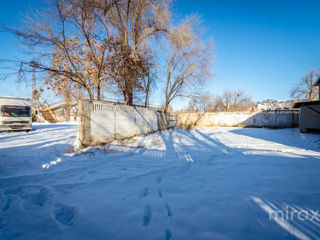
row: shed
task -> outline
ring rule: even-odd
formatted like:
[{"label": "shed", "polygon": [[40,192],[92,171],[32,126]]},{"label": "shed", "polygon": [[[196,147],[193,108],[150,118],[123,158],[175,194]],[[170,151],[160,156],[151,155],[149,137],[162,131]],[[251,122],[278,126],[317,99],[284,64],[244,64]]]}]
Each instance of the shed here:
[{"label": "shed", "polygon": [[314,85],[314,86],[318,86],[318,94],[319,92],[318,98],[320,101],[320,78],[319,76],[317,80]]},{"label": "shed", "polygon": [[299,128],[300,132],[320,132],[320,78],[318,78],[318,79],[314,85],[319,87],[319,96],[318,100],[310,101],[306,101],[298,102],[293,105],[293,108],[300,108],[299,119]]}]

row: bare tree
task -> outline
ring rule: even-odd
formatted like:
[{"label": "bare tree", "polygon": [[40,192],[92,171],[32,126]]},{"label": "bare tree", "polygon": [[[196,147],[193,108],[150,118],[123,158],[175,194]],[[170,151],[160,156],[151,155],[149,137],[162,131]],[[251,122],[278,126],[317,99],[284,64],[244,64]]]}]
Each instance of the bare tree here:
[{"label": "bare tree", "polygon": [[209,67],[211,66],[212,58],[210,42],[200,41],[198,33],[195,32],[196,30],[198,19],[194,16],[188,18],[173,31],[170,42],[171,46],[167,68],[166,79],[165,100],[164,109],[166,112],[171,101],[177,97],[185,96],[185,92],[189,86],[193,88],[189,97],[190,97],[198,85],[202,85],[204,80],[210,75]]},{"label": "bare tree", "polygon": [[[96,9],[101,6],[98,1],[90,0],[56,0],[51,2],[50,7],[26,16],[25,15],[23,28],[15,28],[5,27],[5,29],[13,33],[18,37],[22,39],[23,43],[27,46],[29,55],[33,62],[37,62],[37,72],[46,72],[48,75],[46,82],[53,89],[57,91],[64,88],[68,85],[75,85],[87,92],[90,99],[101,99],[101,83],[106,80],[106,67],[104,63],[104,57],[108,50],[109,41],[105,38],[101,38],[101,25],[97,24],[96,17]],[[27,61],[20,61],[20,72],[24,72],[28,71],[29,60]],[[103,8],[106,13],[115,4],[111,1],[105,1]]]},{"label": "bare tree", "polygon": [[187,108],[188,111],[191,112],[209,112],[213,110],[213,106],[212,97],[210,93],[208,92],[203,93],[205,94],[195,94],[195,95],[190,97],[189,104]]},{"label": "bare tree", "polygon": [[247,96],[244,92],[240,91],[226,91],[220,96],[215,97],[213,101],[214,103],[213,111],[242,111],[247,110],[253,106],[254,104],[250,96]]},{"label": "bare tree", "polygon": [[149,88],[143,83],[148,83],[152,67],[154,66],[150,55],[151,50],[148,45],[152,38],[162,33],[168,33],[168,23],[170,19],[169,2],[164,0],[160,1],[154,0],[136,0],[134,1],[126,0],[115,1],[115,7],[112,8],[108,17],[105,21],[106,25],[109,25],[114,37],[116,46],[110,60],[112,68],[110,72],[112,77],[115,81],[119,89],[123,94],[126,103],[132,105],[135,90],[141,91],[146,90],[149,98]]},{"label": "bare tree", "polygon": [[150,93],[151,95],[152,90],[156,85],[156,78],[157,80],[156,72],[150,71],[149,71],[144,79],[143,84],[144,91],[145,95],[145,99],[144,103],[145,107],[148,107],[149,105]]},{"label": "bare tree", "polygon": [[17,28],[3,27],[18,36],[28,48],[30,60],[24,61],[17,61],[20,67],[20,73],[30,71],[29,61],[37,62],[37,71],[47,73],[46,83],[55,91],[60,91],[71,84],[85,92],[90,99],[102,100],[103,86],[108,86],[112,84],[104,84],[113,80],[116,86],[122,94],[127,104],[132,104],[134,94],[136,90],[144,91],[143,81],[147,78],[153,63],[149,61],[148,48],[148,40],[162,32],[166,32],[166,26],[170,19],[169,2],[165,0],[159,1],[151,0],[53,0],[50,8],[25,17],[25,23],[23,28]]},{"label": "bare tree", "polygon": [[213,103],[211,94],[209,92],[205,92],[205,93],[199,96],[199,111],[204,112],[209,112],[213,111],[213,107],[214,105]]},{"label": "bare tree", "polygon": [[314,85],[317,80],[320,76],[320,74],[313,70],[312,69],[309,73],[302,77],[301,81],[297,84],[297,86],[292,89],[291,92],[290,96],[295,99],[299,98],[311,100],[317,98],[318,91]]},{"label": "bare tree", "polygon": [[225,91],[222,96],[222,98],[224,101],[224,106],[225,110],[229,110],[230,109],[230,105],[232,101],[233,95],[231,91]]},{"label": "bare tree", "polygon": [[242,111],[250,109],[254,104],[251,100],[250,96],[247,96],[244,92],[240,91],[225,91],[221,96],[217,96],[213,97],[208,91],[196,97],[193,97],[189,102],[188,111],[194,112],[195,111],[205,112],[226,111]]},{"label": "bare tree", "polygon": [[[199,110],[199,97],[197,96],[190,96],[190,98],[187,109],[188,112],[198,112]],[[170,104],[169,107],[170,109]]]},{"label": "bare tree", "polygon": [[252,102],[251,97],[247,95],[243,92],[238,90],[238,91],[233,92],[232,103],[230,107],[230,110],[235,111],[240,111],[247,110],[250,108],[254,105],[253,100]]},{"label": "bare tree", "polygon": [[224,111],[225,109],[225,107],[223,99],[221,96],[215,96],[213,102],[214,100],[214,106],[213,111]]}]

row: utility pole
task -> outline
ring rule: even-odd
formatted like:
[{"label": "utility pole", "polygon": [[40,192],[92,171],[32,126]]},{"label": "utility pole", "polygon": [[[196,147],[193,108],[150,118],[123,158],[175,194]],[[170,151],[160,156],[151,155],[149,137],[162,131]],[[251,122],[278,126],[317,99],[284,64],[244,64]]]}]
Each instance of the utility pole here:
[{"label": "utility pole", "polygon": [[33,94],[36,89],[36,78],[35,67],[33,67],[32,78],[32,90]]},{"label": "utility pole", "polygon": [[36,68],[38,67],[38,63],[34,61],[30,61],[29,64],[30,67],[32,67],[32,99],[33,105],[36,99]]}]

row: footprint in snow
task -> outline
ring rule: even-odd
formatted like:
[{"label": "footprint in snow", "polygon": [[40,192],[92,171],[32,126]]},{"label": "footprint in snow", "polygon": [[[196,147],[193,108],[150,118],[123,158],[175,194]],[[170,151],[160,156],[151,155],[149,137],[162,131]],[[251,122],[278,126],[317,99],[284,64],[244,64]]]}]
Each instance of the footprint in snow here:
[{"label": "footprint in snow", "polygon": [[0,208],[2,209],[4,206],[7,200],[7,196],[5,196],[0,190]]},{"label": "footprint in snow", "polygon": [[10,196],[9,195],[5,204],[2,209],[2,211],[5,211],[9,209],[11,204],[12,200]]},{"label": "footprint in snow", "polygon": [[165,240],[169,240],[172,239],[172,235],[170,229],[166,229],[165,232]]},{"label": "footprint in snow", "polygon": [[156,177],[156,181],[159,185],[161,183],[162,179],[162,178],[163,177],[160,176]]},{"label": "footprint in snow", "polygon": [[50,190],[48,188],[44,187],[45,188],[41,188],[39,192],[30,196],[30,199],[32,203],[39,206],[43,206],[47,201],[49,197],[50,193]]},{"label": "footprint in snow", "polygon": [[152,216],[151,205],[146,205],[144,210],[143,217],[143,226],[147,227],[150,224]]},{"label": "footprint in snow", "polygon": [[96,174],[98,172],[95,170],[90,170],[89,169],[88,174],[93,175],[91,174]]},{"label": "footprint in snow", "polygon": [[37,188],[31,187],[26,187],[19,196],[22,201],[22,206],[24,210],[32,208],[35,206],[39,206],[41,207],[45,205],[50,198],[51,192],[50,194],[50,189],[46,187]]},{"label": "footprint in snow", "polygon": [[140,192],[138,196],[140,199],[146,197],[148,195],[149,191],[149,190],[150,189],[146,188],[144,190]]},{"label": "footprint in snow", "polygon": [[161,198],[163,195],[161,189],[158,189],[158,196]]},{"label": "footprint in snow", "polygon": [[64,204],[58,203],[60,204],[56,204],[53,210],[53,215],[54,219],[59,226],[62,227],[68,227],[72,225],[77,220],[78,216],[78,212],[77,208],[73,206],[69,206]]},{"label": "footprint in snow", "polygon": [[[157,178],[155,179],[158,184],[160,185],[162,181],[162,176],[157,176],[159,177],[155,177]],[[160,187],[158,190],[158,195],[160,198],[164,195],[162,195],[162,191]]]},{"label": "footprint in snow", "polygon": [[166,205],[167,215],[170,217],[172,217],[172,212],[170,207],[167,203]]}]

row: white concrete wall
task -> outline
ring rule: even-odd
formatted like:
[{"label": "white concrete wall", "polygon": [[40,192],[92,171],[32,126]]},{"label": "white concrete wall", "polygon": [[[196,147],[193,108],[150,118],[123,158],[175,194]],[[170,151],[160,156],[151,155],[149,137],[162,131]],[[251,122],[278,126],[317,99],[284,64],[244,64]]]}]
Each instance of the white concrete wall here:
[{"label": "white concrete wall", "polygon": [[[134,136],[135,132],[135,112],[134,108],[124,105],[116,105],[115,108],[114,112],[115,118],[114,116],[115,122],[114,130],[115,134],[115,138],[118,139],[130,138],[130,137]],[[96,119],[104,125],[108,125],[108,119],[102,118],[98,118]],[[111,135],[112,140],[113,139],[113,135]],[[101,104],[103,103],[99,103],[97,104]],[[94,136],[93,133],[92,136]]]},{"label": "white concrete wall", "polygon": [[89,122],[90,126],[90,130],[88,130],[88,135],[90,136],[94,136],[95,141],[102,141],[105,137],[106,133],[115,137],[115,130],[114,132],[116,122],[115,119],[115,113],[114,115],[115,106],[110,105],[106,104],[95,104],[91,105],[87,105],[88,110],[90,114],[91,114],[90,119],[84,119],[80,120],[82,125],[82,120],[91,121]]},{"label": "white concrete wall", "polygon": [[147,113],[148,118],[149,130],[150,132],[154,132],[159,130],[158,117],[158,111],[154,110],[148,110],[148,115]]},{"label": "white concrete wall", "polygon": [[113,141],[117,139],[123,139],[164,129],[175,126],[175,115],[167,114],[164,113],[155,109],[151,109],[138,106],[128,106],[123,104],[119,104],[111,102],[81,100],[80,105],[81,123],[80,127],[79,140],[81,146],[92,146]]},{"label": "white concrete wall", "polygon": [[267,111],[265,112],[252,113],[248,112],[230,112],[208,113],[210,112],[202,113],[181,113],[177,114],[177,126],[189,128],[193,126],[231,126],[254,127],[265,127],[276,128],[297,127],[299,120],[299,116],[298,112],[288,111]]}]

